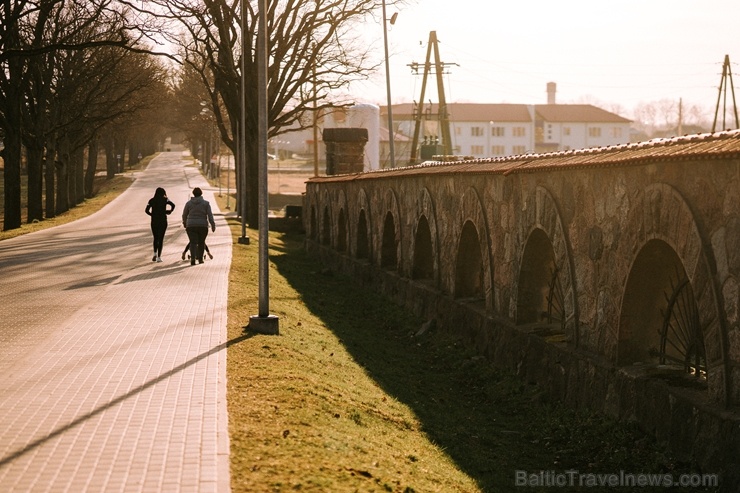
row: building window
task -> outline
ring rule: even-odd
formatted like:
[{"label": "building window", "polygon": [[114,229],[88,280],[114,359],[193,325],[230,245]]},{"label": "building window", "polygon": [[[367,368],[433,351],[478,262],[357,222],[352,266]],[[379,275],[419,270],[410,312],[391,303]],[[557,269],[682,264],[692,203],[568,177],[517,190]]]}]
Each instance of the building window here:
[{"label": "building window", "polygon": [[526,135],[526,128],[524,127],[513,127],[512,131],[514,137],[525,137]]},{"label": "building window", "polygon": [[571,128],[569,127],[563,127],[562,131],[563,133],[563,135],[567,136],[571,135]]},{"label": "building window", "polygon": [[526,152],[526,146],[520,145],[514,145],[516,146],[512,146],[512,151],[514,155],[525,154]]},{"label": "building window", "polygon": [[622,128],[620,127],[612,127],[611,130],[611,136],[615,138],[621,138],[622,136]]},{"label": "building window", "polygon": [[482,127],[474,126],[476,127],[471,127],[471,136],[475,136],[473,137],[479,136],[483,136],[484,134],[483,128]]},{"label": "building window", "polygon": [[462,134],[461,129],[462,131],[461,127],[455,127],[455,134],[456,136],[460,136]]},{"label": "building window", "polygon": [[472,145],[471,148],[471,154],[474,155],[483,155],[484,151],[484,146],[478,145]]},{"label": "building window", "polygon": [[505,127],[499,126],[493,126],[495,127],[491,127],[491,135],[495,137],[504,137],[505,135]]},{"label": "building window", "polygon": [[495,156],[501,156],[505,155],[505,146],[501,145],[493,145],[491,148],[491,154]]},{"label": "building window", "polygon": [[589,137],[601,137],[601,128],[599,127],[590,127],[589,130]]}]

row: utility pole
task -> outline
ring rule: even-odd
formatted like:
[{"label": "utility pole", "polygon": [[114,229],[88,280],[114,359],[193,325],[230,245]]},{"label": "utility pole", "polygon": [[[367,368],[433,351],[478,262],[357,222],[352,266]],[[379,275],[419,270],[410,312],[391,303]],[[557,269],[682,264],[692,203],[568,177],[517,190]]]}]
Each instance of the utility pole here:
[{"label": "utility pole", "polygon": [[240,152],[235,167],[237,182],[237,206],[241,219],[241,231],[242,235],[238,239],[238,244],[243,244],[248,245],[250,241],[246,233],[247,196],[246,163],[246,94],[245,82],[246,78],[246,57],[248,53],[246,37],[247,36],[246,25],[246,0],[241,0],[240,24],[241,32],[241,46],[242,50],[240,67],[241,71],[240,78],[240,119],[238,127],[239,133],[239,148]]},{"label": "utility pole", "polygon": [[259,226],[258,251],[259,257],[258,266],[259,284],[258,289],[259,295],[258,314],[251,316],[248,328],[253,331],[264,334],[279,335],[279,318],[269,312],[269,263],[268,252],[269,244],[267,168],[268,121],[268,49],[267,17],[268,13],[268,0],[259,0],[257,41],[255,55],[258,80],[258,160]]},{"label": "utility pole", "polygon": [[[384,37],[385,62],[386,80],[387,102],[389,145],[390,168],[395,168],[394,134],[393,125],[391,91],[389,65],[388,42],[387,29],[386,2],[384,0],[382,2],[383,31]],[[397,12],[393,16],[390,20],[391,26],[396,22]]]},{"label": "utility pole", "polygon": [[[449,117],[444,90],[443,75],[447,74],[446,67],[459,64],[454,63],[445,63],[440,60],[438,41],[436,35],[436,31],[431,31],[430,33],[422,81],[421,93],[418,106],[414,111],[415,128],[410,153],[409,164],[416,164],[421,124],[424,114],[423,107],[427,78],[433,69],[436,76],[439,102],[437,115],[439,123],[439,130],[444,154],[448,155],[452,153],[452,147],[451,136],[449,126]],[[420,64],[414,62],[409,65],[417,75]],[[434,66],[432,69],[431,58],[432,52],[434,55]]]},{"label": "utility pole", "polygon": [[717,121],[720,105],[720,99],[723,103],[722,130],[727,130],[726,122],[727,100],[727,82],[729,78],[729,85],[731,90],[732,102],[735,119],[735,128],[740,128],[740,122],[738,118],[738,113],[730,65],[729,55],[725,55],[723,66],[722,76],[719,88],[719,91],[714,120],[712,128],[712,133],[714,133],[716,129]]},{"label": "utility pole", "polygon": [[[313,84],[313,150],[314,177],[319,177],[319,163],[318,140],[318,117],[317,100],[316,67],[315,62],[312,68]],[[314,50],[315,48],[315,42],[314,44]]]}]

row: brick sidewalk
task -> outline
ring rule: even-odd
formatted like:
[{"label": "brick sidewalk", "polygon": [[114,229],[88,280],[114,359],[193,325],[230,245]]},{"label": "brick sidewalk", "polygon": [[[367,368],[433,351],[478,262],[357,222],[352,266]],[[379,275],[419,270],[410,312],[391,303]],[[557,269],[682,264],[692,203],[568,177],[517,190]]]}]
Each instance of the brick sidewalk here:
[{"label": "brick sidewalk", "polygon": [[[0,242],[0,489],[4,492],[229,492],[228,434],[225,392],[227,280],[231,254],[231,234],[215,203],[211,189],[195,168],[188,167],[179,152],[160,153],[125,193],[97,214],[70,224]],[[218,229],[206,239],[214,258],[194,267],[180,260],[187,237],[180,223],[181,212],[193,186],[200,186],[213,207]],[[163,186],[177,207],[170,219],[161,263],[151,262],[152,239],[145,207],[157,186]]]}]

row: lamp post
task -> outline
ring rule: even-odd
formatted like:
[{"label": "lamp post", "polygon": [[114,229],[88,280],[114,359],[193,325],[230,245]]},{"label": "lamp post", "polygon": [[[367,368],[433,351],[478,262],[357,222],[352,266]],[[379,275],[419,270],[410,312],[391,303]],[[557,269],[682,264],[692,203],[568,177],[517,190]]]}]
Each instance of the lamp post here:
[{"label": "lamp post", "polygon": [[268,0],[259,0],[259,15],[258,24],[257,47],[255,54],[258,82],[258,146],[259,238],[258,242],[259,248],[258,262],[259,292],[258,314],[250,316],[249,329],[259,333],[275,335],[279,334],[279,318],[269,313],[269,269],[268,250],[269,246],[268,217],[267,162],[268,120],[268,95],[267,91],[268,77],[268,49],[267,22]]},{"label": "lamp post", "polygon": [[246,214],[247,210],[246,203],[246,187],[247,183],[246,176],[246,157],[245,153],[246,143],[246,111],[245,107],[246,85],[246,67],[247,45],[246,38],[247,34],[246,27],[246,0],[241,0],[241,18],[240,20],[242,53],[240,67],[241,72],[240,77],[240,120],[237,126],[239,135],[238,154],[235,164],[236,177],[238,182],[236,188],[238,197],[237,202],[238,213],[241,218],[241,229],[242,235],[238,239],[239,244],[249,245],[250,241],[246,233]]},{"label": "lamp post", "polygon": [[231,209],[230,204],[230,180],[231,158],[235,156],[232,155],[227,163],[227,197],[226,210],[230,210]]},{"label": "lamp post", "polygon": [[[313,84],[313,155],[314,173],[314,177],[319,177],[318,148],[318,120],[317,97],[316,74],[316,64],[314,63],[312,68]],[[314,41],[313,46],[315,52],[316,44]]]},{"label": "lamp post", "polygon": [[313,176],[318,178],[319,174],[319,165],[318,134],[318,127],[316,115],[317,110],[314,109],[313,135],[313,146],[312,150],[313,156]]},{"label": "lamp post", "polygon": [[[387,31],[386,2],[383,0],[382,5],[383,28],[385,57],[386,81],[387,103],[388,123],[389,145],[389,151],[390,167],[395,169],[395,159],[393,121],[391,102],[391,92],[389,66],[388,42]],[[390,20],[390,24],[393,25],[397,18],[397,13],[394,13]]]},{"label": "lamp post", "polygon": [[218,149],[217,169],[217,173],[216,173],[219,185],[219,197],[222,197],[222,192],[221,171],[221,147],[219,144]]}]

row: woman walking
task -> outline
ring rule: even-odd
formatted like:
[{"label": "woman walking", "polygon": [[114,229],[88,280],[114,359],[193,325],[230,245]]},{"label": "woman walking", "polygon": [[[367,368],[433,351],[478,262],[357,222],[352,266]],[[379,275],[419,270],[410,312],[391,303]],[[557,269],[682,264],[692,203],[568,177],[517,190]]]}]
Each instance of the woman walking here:
[{"label": "woman walking", "polygon": [[208,226],[210,222],[212,232],[216,230],[215,222],[209,202],[202,198],[202,190],[198,187],[193,189],[193,197],[188,201],[184,207],[182,215],[183,226],[185,227],[188,235],[191,255],[190,264],[195,265],[196,258],[199,263],[203,263],[203,258],[205,247],[205,241],[208,234]]},{"label": "woman walking", "polygon": [[158,186],[154,195],[148,202],[145,211],[151,218],[151,228],[153,236],[153,246],[154,254],[151,261],[162,262],[161,257],[165,233],[168,225],[167,217],[175,208],[175,204],[169,200],[164,189]]}]

